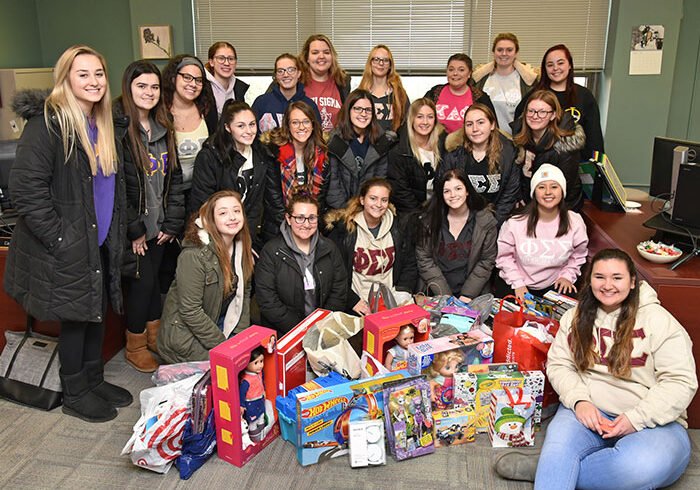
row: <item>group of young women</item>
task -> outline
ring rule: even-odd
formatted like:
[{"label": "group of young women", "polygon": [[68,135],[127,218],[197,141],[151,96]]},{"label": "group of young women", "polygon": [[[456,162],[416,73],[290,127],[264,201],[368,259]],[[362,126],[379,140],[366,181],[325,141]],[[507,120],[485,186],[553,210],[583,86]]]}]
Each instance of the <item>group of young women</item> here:
[{"label": "group of young women", "polygon": [[[380,44],[370,52],[359,89],[350,92],[350,77],[341,67],[331,41],[324,35],[310,36],[298,57],[286,53],[276,59],[273,85],[250,107],[241,99],[248,86],[235,77],[236,50],[227,42],[213,44],[206,65],[191,55],[177,55],[162,72],[145,60],[133,62],[124,72],[121,96],[112,105],[103,56],[86,46],[72,46],[57,60],[55,86],[48,98],[26,97],[14,106],[28,120],[11,174],[12,194],[19,216],[7,263],[5,289],[35,317],[61,321],[59,352],[65,412],[91,422],[108,421],[133,400],[130,392],[104,381],[101,351],[107,302],[122,313],[122,283],[126,289],[127,361],[142,372],[157,368],[156,352],[167,363],[207,359],[209,349],[250,325],[253,285],[261,323],[284,334],[317,307],[368,315],[368,293],[373,284],[382,284],[396,294],[450,294],[467,302],[494,288],[497,294],[542,294],[551,289],[581,297],[581,305],[565,317],[553,348],[548,373],[563,402],[550,427],[537,474],[544,488],[592,486],[600,473],[621,475],[624,460],[595,456],[610,447],[641,452],[640,446],[673,445],[673,467],[656,472],[653,481],[668,484],[680,476],[690,455],[682,415],[697,386],[688,335],[658,303],[652,289],[638,279],[630,259],[618,250],[596,255],[589,273],[579,280],[589,241],[579,211],[583,201],[576,167],[586,151],[603,150],[596,106],[587,90],[573,83],[573,59],[563,44],[547,51],[539,84],[516,58],[519,43],[513,34],[499,34],[493,44],[494,62],[473,72],[471,58],[457,53],[448,60],[447,80],[410,105],[389,48]],[[569,437],[590,441],[571,450]],[[514,119],[519,103],[524,117]]]}]

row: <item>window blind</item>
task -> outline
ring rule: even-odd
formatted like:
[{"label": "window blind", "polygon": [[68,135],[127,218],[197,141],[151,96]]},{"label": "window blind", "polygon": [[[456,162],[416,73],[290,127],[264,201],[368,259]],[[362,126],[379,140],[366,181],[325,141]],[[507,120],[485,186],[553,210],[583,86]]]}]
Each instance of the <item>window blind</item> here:
[{"label": "window blind", "polygon": [[193,0],[193,10],[196,54],[202,59],[206,59],[208,47],[216,41],[225,40],[236,46],[239,58],[238,73],[271,74],[275,57],[284,52],[298,53],[309,34],[323,33],[329,36],[339,54],[339,60],[344,68],[357,73],[363,69],[370,49],[377,44],[386,44],[392,49],[398,70],[403,74],[440,73],[444,71],[447,59],[454,52],[467,52],[477,65],[492,60],[491,45],[494,36],[500,32],[514,32],[520,40],[520,59],[538,66],[545,50],[554,44],[565,43],[572,52],[577,71],[603,69],[610,4],[610,0],[540,0],[536,2],[525,2],[521,0],[286,0],[253,2],[237,0]]}]

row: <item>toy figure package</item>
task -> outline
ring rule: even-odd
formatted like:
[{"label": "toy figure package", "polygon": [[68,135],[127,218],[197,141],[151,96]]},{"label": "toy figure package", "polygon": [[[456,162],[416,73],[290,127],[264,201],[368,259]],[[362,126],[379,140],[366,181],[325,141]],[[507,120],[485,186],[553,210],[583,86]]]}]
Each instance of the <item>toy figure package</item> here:
[{"label": "toy figure package", "polygon": [[475,441],[475,412],[470,408],[463,407],[446,410],[433,412],[434,429],[435,447],[445,447],[453,445],[459,445]]},{"label": "toy figure package", "polygon": [[493,447],[519,447],[534,446],[534,428],[533,417],[535,410],[535,401],[528,388],[507,388],[494,391],[491,396],[489,423],[489,437]]},{"label": "toy figure package", "polygon": [[416,457],[434,452],[435,448],[432,429],[433,424],[429,382],[423,376],[408,379],[385,384],[384,391],[384,408],[386,432],[390,451],[396,460],[402,460]]}]

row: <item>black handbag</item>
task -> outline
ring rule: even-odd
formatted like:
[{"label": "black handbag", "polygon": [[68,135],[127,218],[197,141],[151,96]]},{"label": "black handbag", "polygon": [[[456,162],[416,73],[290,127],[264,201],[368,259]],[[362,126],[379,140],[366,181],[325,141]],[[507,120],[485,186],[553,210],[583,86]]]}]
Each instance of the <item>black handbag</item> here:
[{"label": "black handbag", "polygon": [[62,404],[62,392],[59,375],[58,339],[34,333],[32,328],[33,320],[28,314],[27,321],[27,327],[25,332],[5,331],[6,344],[0,356],[0,396],[10,401],[45,410],[52,410]]}]

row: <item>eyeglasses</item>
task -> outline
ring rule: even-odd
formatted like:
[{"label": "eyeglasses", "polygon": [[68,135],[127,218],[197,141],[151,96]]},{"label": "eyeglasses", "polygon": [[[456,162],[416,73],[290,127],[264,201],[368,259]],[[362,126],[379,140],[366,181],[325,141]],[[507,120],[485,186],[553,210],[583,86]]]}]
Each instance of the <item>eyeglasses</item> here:
[{"label": "eyeglasses", "polygon": [[352,109],[357,115],[362,114],[363,112],[368,115],[371,115],[373,111],[372,107],[367,107],[353,106]]},{"label": "eyeglasses", "polygon": [[291,219],[292,217],[296,223],[301,225],[308,221],[309,224],[316,224],[318,220],[318,216],[316,215],[304,216],[302,215],[298,216],[290,215]]},{"label": "eyeglasses", "polygon": [[526,113],[528,117],[532,117],[536,116],[539,118],[543,118],[550,114],[554,112],[553,110],[546,110],[542,109],[538,110],[531,109],[527,109]]},{"label": "eyeglasses", "polygon": [[229,63],[227,64],[232,64],[238,60],[235,56],[231,56],[217,55],[218,56],[214,56],[214,60],[215,60],[219,63],[224,64]]},{"label": "eyeglasses", "polygon": [[282,76],[286,73],[290,75],[294,75],[299,70],[295,67],[289,67],[287,68],[279,68],[275,70],[276,75],[281,76]]},{"label": "eyeglasses", "polygon": [[196,85],[201,86],[203,85],[203,77],[195,77],[191,75],[186,73],[178,72],[178,76],[179,74],[183,79],[185,83],[190,83],[194,82]]},{"label": "eyeglasses", "polygon": [[304,127],[308,127],[312,125],[312,121],[308,119],[303,119],[305,120],[291,120],[290,122],[290,126],[294,128]]},{"label": "eyeglasses", "polygon": [[390,64],[391,61],[390,58],[371,57],[371,62],[376,65],[381,65]]}]

